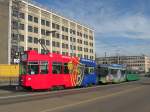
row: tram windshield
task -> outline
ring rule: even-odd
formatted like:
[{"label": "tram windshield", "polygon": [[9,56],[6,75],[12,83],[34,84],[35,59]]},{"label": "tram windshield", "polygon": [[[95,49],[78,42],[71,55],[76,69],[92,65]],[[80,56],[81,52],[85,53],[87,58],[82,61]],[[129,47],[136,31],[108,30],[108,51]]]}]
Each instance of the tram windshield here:
[{"label": "tram windshield", "polygon": [[99,71],[101,76],[105,76],[108,75],[109,71],[108,72],[108,68],[104,67],[100,67],[100,70]]},{"label": "tram windshield", "polygon": [[86,75],[93,73],[94,73],[95,70],[94,67],[85,67],[84,74],[85,72],[85,76]]},{"label": "tram windshield", "polygon": [[22,62],[20,65],[20,74],[23,75],[27,74],[27,63],[26,62]]},{"label": "tram windshield", "polygon": [[114,75],[117,74],[118,70],[119,69],[110,69],[110,74]]}]

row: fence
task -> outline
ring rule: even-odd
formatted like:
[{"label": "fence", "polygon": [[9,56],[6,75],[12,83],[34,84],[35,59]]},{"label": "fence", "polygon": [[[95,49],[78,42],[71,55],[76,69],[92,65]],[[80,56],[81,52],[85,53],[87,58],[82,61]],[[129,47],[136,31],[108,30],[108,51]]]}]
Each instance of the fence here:
[{"label": "fence", "polygon": [[18,84],[19,70],[19,65],[14,65],[0,64],[0,85],[9,85]]},{"label": "fence", "polygon": [[3,85],[1,86],[6,85],[17,85],[19,80],[19,78],[17,77],[0,77],[0,86]]}]

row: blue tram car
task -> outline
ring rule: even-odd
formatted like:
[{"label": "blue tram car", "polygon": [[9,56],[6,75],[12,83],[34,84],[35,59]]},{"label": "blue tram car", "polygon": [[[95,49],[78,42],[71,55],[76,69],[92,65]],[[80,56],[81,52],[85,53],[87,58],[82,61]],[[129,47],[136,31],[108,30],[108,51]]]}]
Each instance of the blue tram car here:
[{"label": "blue tram car", "polygon": [[80,62],[84,67],[84,73],[83,78],[81,84],[82,87],[86,87],[90,85],[96,85],[97,83],[97,76],[95,70],[96,66],[96,62],[93,60],[91,60],[82,58],[81,57]]}]

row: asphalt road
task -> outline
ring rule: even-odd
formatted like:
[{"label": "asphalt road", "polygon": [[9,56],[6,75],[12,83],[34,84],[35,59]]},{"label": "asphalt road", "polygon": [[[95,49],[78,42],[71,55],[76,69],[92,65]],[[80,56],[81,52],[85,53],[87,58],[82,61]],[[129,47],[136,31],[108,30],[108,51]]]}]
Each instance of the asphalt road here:
[{"label": "asphalt road", "polygon": [[[65,95],[61,95],[61,94],[54,97],[47,97],[42,99],[38,99],[36,96],[37,100],[32,100],[21,102],[17,102],[6,104],[0,105],[0,112],[150,112],[150,79],[146,78],[148,79],[142,79],[141,81],[135,82],[126,83],[118,85],[118,84],[99,87],[94,87],[94,89],[86,89],[90,91],[88,91],[81,93],[72,93]],[[9,100],[9,99],[10,98],[6,99]]]}]

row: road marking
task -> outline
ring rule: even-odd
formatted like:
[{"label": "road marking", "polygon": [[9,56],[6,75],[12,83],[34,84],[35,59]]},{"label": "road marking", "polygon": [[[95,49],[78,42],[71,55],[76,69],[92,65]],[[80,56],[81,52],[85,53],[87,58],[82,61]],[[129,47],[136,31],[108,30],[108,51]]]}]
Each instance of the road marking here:
[{"label": "road marking", "polygon": [[140,86],[142,87],[138,87],[126,90],[114,93],[110,94],[104,96],[96,97],[95,98],[82,101],[76,103],[70,104],[65,105],[53,108],[44,110],[40,112],[49,112],[59,110],[65,108],[74,106],[86,103],[92,102],[98,100],[107,98],[119,95],[130,92],[143,88],[145,86]]}]

